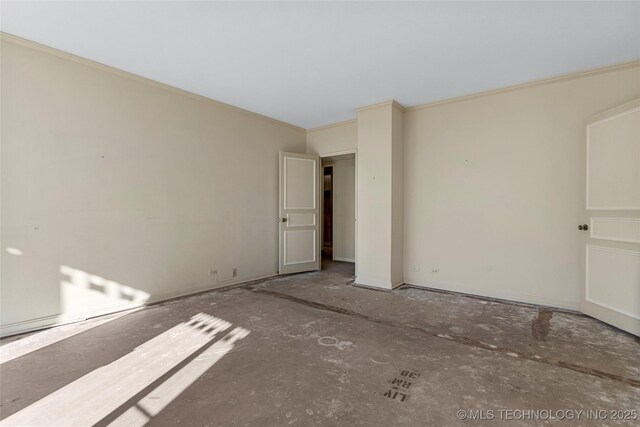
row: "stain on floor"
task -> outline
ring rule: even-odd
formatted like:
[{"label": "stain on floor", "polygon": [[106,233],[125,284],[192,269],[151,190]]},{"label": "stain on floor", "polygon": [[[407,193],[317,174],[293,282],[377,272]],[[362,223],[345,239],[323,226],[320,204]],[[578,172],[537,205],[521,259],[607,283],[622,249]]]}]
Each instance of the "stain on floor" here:
[{"label": "stain on floor", "polygon": [[549,309],[543,308],[539,308],[538,313],[531,323],[531,330],[532,336],[535,341],[545,341],[550,329],[550,321],[553,315],[553,311]]}]

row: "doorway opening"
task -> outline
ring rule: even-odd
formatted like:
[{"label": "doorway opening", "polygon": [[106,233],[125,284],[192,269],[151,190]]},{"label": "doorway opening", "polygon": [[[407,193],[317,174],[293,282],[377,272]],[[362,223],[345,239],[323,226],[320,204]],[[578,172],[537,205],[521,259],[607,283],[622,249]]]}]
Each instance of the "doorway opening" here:
[{"label": "doorway opening", "polygon": [[322,213],[321,230],[322,240],[321,251],[323,268],[329,263],[336,261],[356,264],[356,154],[354,152],[321,157],[322,185]]},{"label": "doorway opening", "polygon": [[323,235],[322,258],[333,260],[333,164],[328,165],[323,165]]}]

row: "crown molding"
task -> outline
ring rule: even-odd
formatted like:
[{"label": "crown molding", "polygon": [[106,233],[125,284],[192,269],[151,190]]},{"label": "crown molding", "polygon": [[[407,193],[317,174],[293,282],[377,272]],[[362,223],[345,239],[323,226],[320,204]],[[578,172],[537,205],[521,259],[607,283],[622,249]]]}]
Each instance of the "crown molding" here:
[{"label": "crown molding", "polygon": [[390,106],[399,110],[403,112],[407,109],[403,106],[401,104],[394,100],[389,100],[383,102],[363,107],[357,108],[356,111],[359,112],[365,111],[369,110],[383,107]]},{"label": "crown molding", "polygon": [[637,98],[626,103],[600,112],[588,118],[585,122],[587,126],[592,126],[605,121],[609,119],[614,118],[629,112],[640,108],[640,98]]},{"label": "crown molding", "polygon": [[60,58],[65,59],[106,72],[161,89],[180,95],[185,96],[217,106],[221,107],[258,118],[301,131],[306,131],[306,129],[277,119],[219,101],[150,79],[116,68],[45,45],[4,32],[0,31],[0,40],[23,46]]},{"label": "crown molding", "polygon": [[406,108],[398,102],[394,100],[393,100],[391,104],[392,108],[395,108],[402,112],[405,112],[406,110]]},{"label": "crown molding", "polygon": [[472,94],[442,100],[411,107],[406,107],[405,111],[410,112],[468,100],[508,92],[565,81],[616,71],[640,67],[640,61],[633,61],[620,64],[572,73],[544,79],[529,82],[480,92]]},{"label": "crown molding", "polygon": [[329,129],[331,128],[345,126],[353,124],[357,124],[357,119],[353,119],[347,120],[321,126],[308,129],[307,128],[307,133]]}]

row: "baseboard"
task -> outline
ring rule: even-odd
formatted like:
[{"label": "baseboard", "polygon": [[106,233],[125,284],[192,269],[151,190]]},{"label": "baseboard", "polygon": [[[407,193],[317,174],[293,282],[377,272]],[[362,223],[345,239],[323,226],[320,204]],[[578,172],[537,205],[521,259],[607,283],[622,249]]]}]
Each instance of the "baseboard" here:
[{"label": "baseboard", "polygon": [[554,298],[544,297],[519,292],[507,291],[486,291],[475,287],[456,284],[424,281],[415,278],[407,277],[405,283],[413,286],[454,292],[476,296],[503,300],[550,307],[573,311],[580,311],[580,307],[579,303]]},{"label": "baseboard", "polygon": [[85,320],[87,318],[65,318],[61,315],[52,315],[39,318],[22,321],[0,326],[0,336],[1,338],[22,333],[43,329],[54,326],[60,326]]},{"label": "baseboard", "polygon": [[356,285],[361,285],[367,287],[372,287],[385,289],[389,290],[393,289],[393,284],[389,280],[358,275],[355,280]]},{"label": "baseboard", "polygon": [[397,282],[392,283],[391,288],[394,289],[406,283],[404,282],[406,281],[402,280]]},{"label": "baseboard", "polygon": [[228,280],[211,285],[194,286],[178,292],[170,292],[153,295],[145,305],[154,305],[168,300],[186,297],[201,293],[212,291],[238,285],[249,282],[270,278],[279,275],[276,273],[271,273],[271,274],[246,277]]},{"label": "baseboard", "polygon": [[355,259],[351,258],[337,257],[333,257],[333,260],[336,261],[346,262],[355,263]]},{"label": "baseboard", "polygon": [[0,326],[0,338],[49,328],[83,321],[88,319],[116,313],[133,309],[158,304],[170,300],[192,296],[197,294],[239,285],[245,283],[277,276],[277,274],[269,274],[227,281],[213,285],[198,286],[175,292],[169,292],[156,295],[151,297],[146,303],[124,306],[119,306],[112,309],[103,309],[94,312],[78,313],[67,313],[48,316],[16,322]]}]

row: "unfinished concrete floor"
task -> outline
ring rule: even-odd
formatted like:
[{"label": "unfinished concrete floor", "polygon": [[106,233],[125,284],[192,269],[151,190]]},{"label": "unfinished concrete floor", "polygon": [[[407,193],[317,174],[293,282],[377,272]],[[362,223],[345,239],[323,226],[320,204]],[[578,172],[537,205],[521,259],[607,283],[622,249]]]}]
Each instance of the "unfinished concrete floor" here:
[{"label": "unfinished concrete floor", "polygon": [[[67,327],[55,342],[56,328],[40,333],[47,345],[38,349],[39,333],[3,340],[1,350],[13,358],[0,365],[2,425],[174,425],[199,426],[254,425],[355,425],[378,426],[409,425],[474,425],[470,417],[494,418],[490,425],[637,425],[638,420],[616,421],[615,417],[631,418],[640,408],[640,344],[637,338],[583,315],[407,287],[390,292],[369,290],[352,285],[353,265],[345,263],[329,263],[323,271],[276,278],[226,290],[214,291],[153,306],[104,322]],[[547,417],[546,409],[553,415],[574,418],[559,421],[521,419]],[[466,420],[459,419],[459,410],[465,410]],[[526,415],[518,410],[540,410]]]}]

